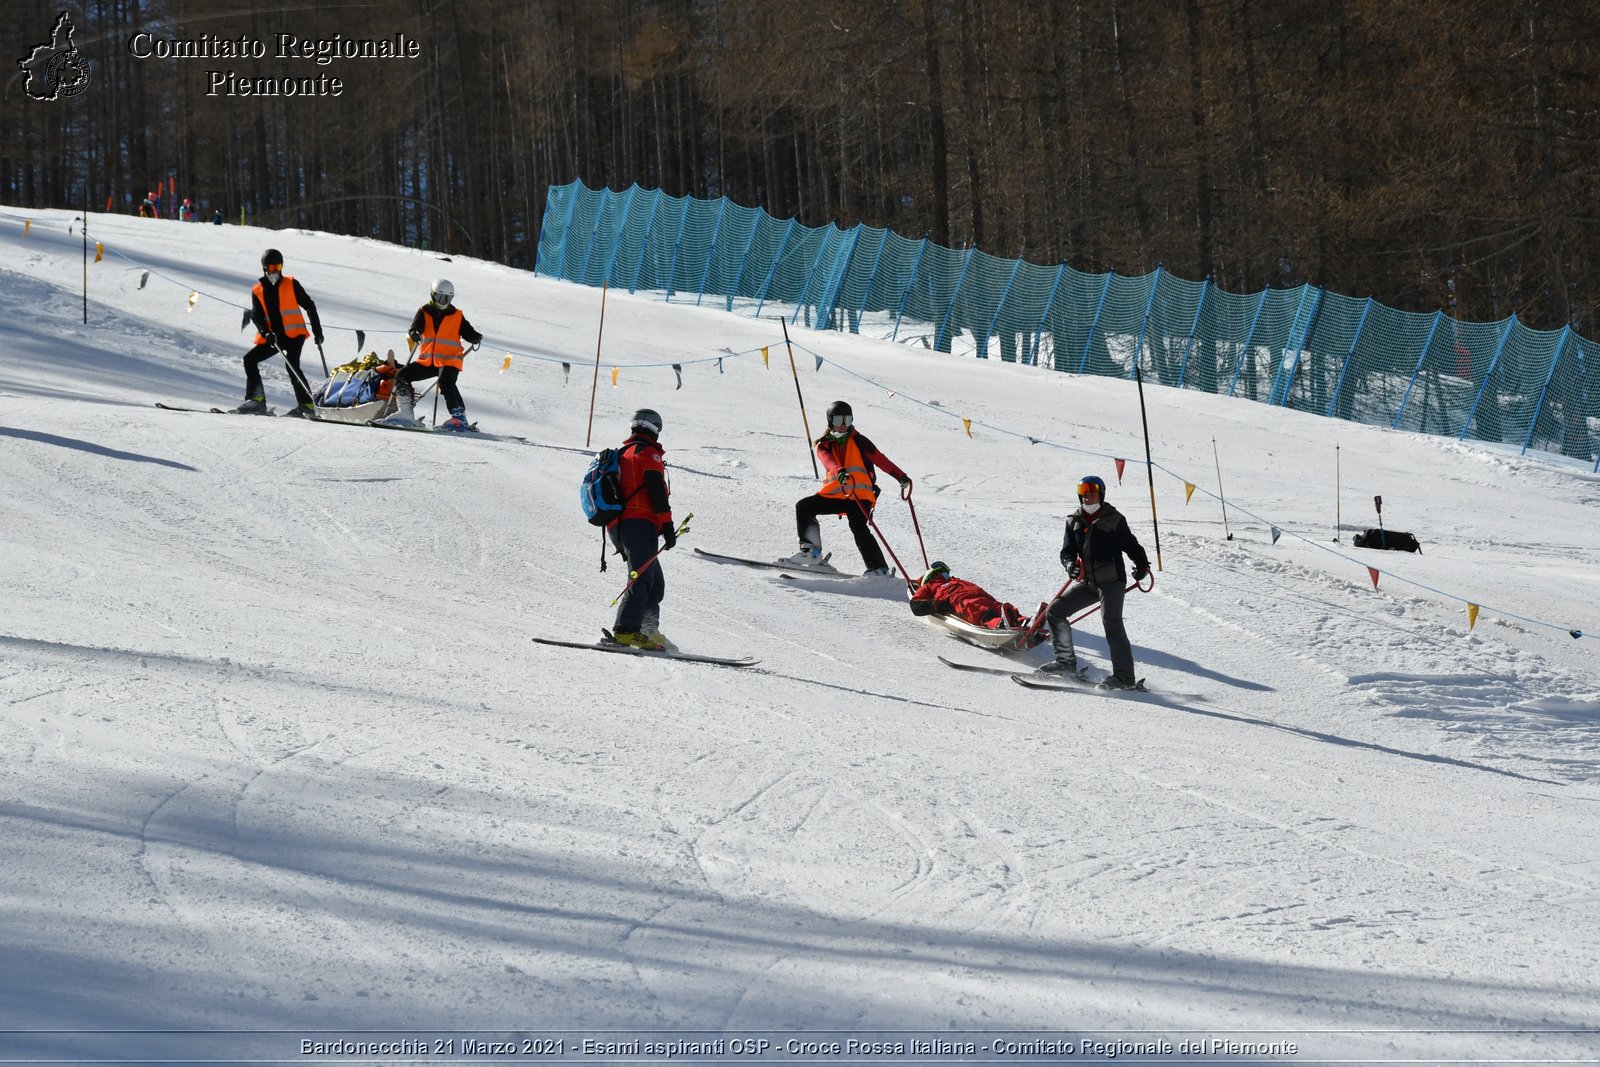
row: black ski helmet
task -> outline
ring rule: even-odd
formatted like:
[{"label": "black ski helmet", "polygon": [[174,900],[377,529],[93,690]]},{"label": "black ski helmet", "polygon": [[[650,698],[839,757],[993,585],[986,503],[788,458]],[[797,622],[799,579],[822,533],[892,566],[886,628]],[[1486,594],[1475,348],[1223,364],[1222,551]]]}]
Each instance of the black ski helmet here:
[{"label": "black ski helmet", "polygon": [[283,263],[283,256],[281,252],[274,248],[268,248],[263,253],[261,257],[261,264],[263,271],[267,271],[271,267],[276,266],[281,270]]},{"label": "black ski helmet", "polygon": [[653,437],[659,437],[664,425],[661,416],[656,410],[641,408],[634,413],[630,425],[630,430],[647,432]]},{"label": "black ski helmet", "polygon": [[831,403],[827,409],[827,421],[829,431],[850,428],[853,424],[853,411],[849,402],[838,400]]}]

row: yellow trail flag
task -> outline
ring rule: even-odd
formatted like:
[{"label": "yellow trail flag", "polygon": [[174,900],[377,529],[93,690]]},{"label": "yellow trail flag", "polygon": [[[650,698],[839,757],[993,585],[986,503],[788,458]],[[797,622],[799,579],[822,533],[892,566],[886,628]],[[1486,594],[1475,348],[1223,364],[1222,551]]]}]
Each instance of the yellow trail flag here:
[{"label": "yellow trail flag", "polygon": [[1479,605],[1475,604],[1469,602],[1467,606],[1469,621],[1469,632],[1473,629],[1477,620],[1479,613]]},{"label": "yellow trail flag", "polygon": [[198,302],[199,296],[198,291],[191,291],[187,299],[187,306],[186,311],[191,313]]},{"label": "yellow trail flag", "polygon": [[28,236],[31,229],[31,219],[24,221],[24,237]]},{"label": "yellow trail flag", "polygon": [[968,437],[970,438],[973,436],[971,427],[972,425],[970,418],[962,418],[962,422]]},{"label": "yellow trail flag", "polygon": [[502,365],[500,369],[500,373],[504,373],[509,370],[512,362],[512,354],[506,353],[504,357]]},{"label": "yellow trail flag", "polygon": [[97,263],[102,261],[103,257],[103,244],[97,240],[96,245],[96,251],[95,262]]},{"label": "yellow trail flag", "polygon": [[763,360],[764,365],[770,370],[769,353],[769,348],[764,346],[760,350]]},{"label": "yellow trail flag", "polygon": [[619,368],[613,368],[611,372],[611,383],[613,387],[616,387],[618,383]]},{"label": "yellow trail flag", "polygon": [[1185,482],[1185,499],[1186,505],[1188,504],[1196,487],[1193,483]]}]

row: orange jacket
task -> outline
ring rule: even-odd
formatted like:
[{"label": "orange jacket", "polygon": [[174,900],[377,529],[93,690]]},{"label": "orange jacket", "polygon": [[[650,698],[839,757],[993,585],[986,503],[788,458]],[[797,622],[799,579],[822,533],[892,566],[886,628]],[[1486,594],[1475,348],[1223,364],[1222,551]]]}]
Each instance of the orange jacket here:
[{"label": "orange jacket", "polygon": [[[816,442],[816,453],[824,468],[823,482],[818,495],[839,499],[853,498],[875,506],[878,491],[875,476],[875,466],[880,466],[896,479],[905,477],[901,469],[880,452],[870,440],[852,429],[842,442],[826,435]],[[844,484],[838,479],[842,471],[846,476]]]},{"label": "orange jacket", "polygon": [[252,314],[258,329],[254,343],[259,346],[266,343],[265,330],[270,329],[281,337],[290,338],[310,336],[311,332],[307,324],[306,312],[300,305],[296,294],[298,286],[291,276],[282,275],[275,289],[276,303],[280,318],[280,323],[273,323],[272,310],[268,303],[264,279],[257,282],[251,291],[255,305],[254,311],[259,311],[259,316]]},{"label": "orange jacket", "polygon": [[420,307],[413,319],[408,335],[418,342],[416,362],[424,366],[463,368],[465,345],[482,342],[482,335],[472,327],[459,308],[439,309],[430,304]]}]

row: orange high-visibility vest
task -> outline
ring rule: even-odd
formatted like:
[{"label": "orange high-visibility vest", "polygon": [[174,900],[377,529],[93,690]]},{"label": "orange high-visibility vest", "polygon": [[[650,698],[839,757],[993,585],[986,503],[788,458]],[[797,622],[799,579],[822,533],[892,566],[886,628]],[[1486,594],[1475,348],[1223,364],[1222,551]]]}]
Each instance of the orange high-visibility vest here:
[{"label": "orange high-visibility vest", "polygon": [[423,332],[417,355],[417,362],[425,366],[450,367],[460,370],[463,366],[465,351],[461,341],[460,331],[464,315],[459,309],[452,308],[435,326],[433,318],[424,312],[423,319]]},{"label": "orange high-visibility vest", "polygon": [[[294,292],[293,278],[283,274],[278,285],[278,303],[283,326],[283,336],[290,338],[310,336],[304,311],[298,306]],[[263,285],[259,281],[252,289],[253,296],[260,307],[270,326],[270,313],[265,302]],[[263,334],[258,333],[255,338],[255,345],[261,345],[267,342]]]},{"label": "orange high-visibility vest", "polygon": [[[835,472],[824,479],[819,495],[826,497],[843,499],[850,498],[863,501],[870,506],[875,505],[876,495],[870,471],[858,445],[855,434],[851,433],[845,440],[840,470],[848,476],[845,484],[841,485],[838,480],[839,472]],[[840,443],[833,441],[834,448],[837,452]]]}]

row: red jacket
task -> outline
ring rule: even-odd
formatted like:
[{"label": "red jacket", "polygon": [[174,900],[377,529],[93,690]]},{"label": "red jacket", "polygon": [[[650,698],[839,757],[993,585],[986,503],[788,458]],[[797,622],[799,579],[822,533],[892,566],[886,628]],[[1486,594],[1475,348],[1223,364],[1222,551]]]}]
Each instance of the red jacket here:
[{"label": "red jacket", "polygon": [[672,524],[672,518],[669,499],[670,493],[664,470],[664,449],[657,443],[642,435],[636,434],[629,437],[622,447],[620,466],[620,484],[626,503],[618,522],[629,519],[641,519],[649,521],[659,528],[663,524]]},{"label": "red jacket", "polygon": [[[976,625],[997,628],[1016,625],[1022,614],[1013,606],[999,602],[974,582],[949,577],[931,579],[920,584],[912,597],[913,602],[922,601],[931,603],[936,614],[953,614]],[[915,614],[925,614],[929,612],[914,609]]]}]

